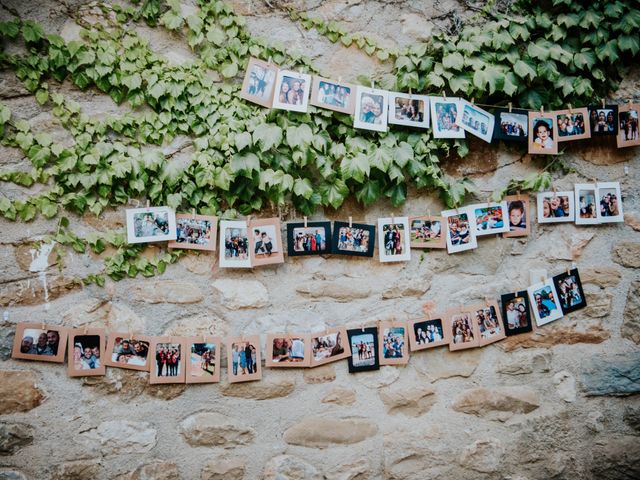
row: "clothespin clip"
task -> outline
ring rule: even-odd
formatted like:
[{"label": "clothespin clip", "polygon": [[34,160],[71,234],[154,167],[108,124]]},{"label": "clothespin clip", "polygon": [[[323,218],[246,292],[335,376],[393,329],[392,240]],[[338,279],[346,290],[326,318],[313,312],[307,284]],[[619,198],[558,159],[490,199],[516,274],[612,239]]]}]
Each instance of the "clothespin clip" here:
[{"label": "clothespin clip", "polygon": [[508,110],[510,114],[512,111],[512,102],[509,102],[508,105]]},{"label": "clothespin clip", "polygon": [[146,201],[146,208],[148,212],[150,209],[150,202],[148,198]]},{"label": "clothespin clip", "polygon": [[541,280],[539,280],[543,283],[544,283],[546,279],[545,278],[544,276],[541,276]]},{"label": "clothespin clip", "polygon": [[304,228],[307,228],[307,217],[305,216],[303,217],[304,221]]},{"label": "clothespin clip", "polygon": [[247,221],[247,227],[249,227],[251,222],[251,215],[248,215],[247,218],[246,223]]},{"label": "clothespin clip", "polygon": [[41,324],[41,328],[42,330],[46,330],[46,326],[44,321],[42,321]]},{"label": "clothespin clip", "polygon": [[541,116],[544,115],[544,106],[541,106],[540,109],[540,114]]},{"label": "clothespin clip", "polygon": [[571,268],[571,264],[570,266],[567,266],[567,268],[566,272],[567,276],[570,275]]},{"label": "clothespin clip", "polygon": [[570,114],[573,114],[572,107],[572,103],[571,105],[569,102],[568,107]]},{"label": "clothespin clip", "polygon": [[605,108],[605,100],[603,97],[601,100],[601,104],[603,109]]},{"label": "clothespin clip", "polygon": [[83,333],[85,335],[87,335],[88,331],[88,323],[85,323]]},{"label": "clothespin clip", "polygon": [[342,76],[338,76],[338,83],[342,83]]},{"label": "clothespin clip", "polygon": [[472,97],[471,102],[470,102],[473,106],[475,103],[475,97]]},{"label": "clothespin clip", "polygon": [[361,326],[361,331],[364,332],[365,330],[364,323],[362,323]]},{"label": "clothespin clip", "polygon": [[194,207],[192,210],[192,220],[195,220],[196,215],[196,211]]},{"label": "clothespin clip", "polygon": [[349,224],[349,228],[352,228],[352,216],[349,216],[348,218]]},{"label": "clothespin clip", "polygon": [[430,219],[431,216],[431,212],[429,208],[427,211],[427,214]]},{"label": "clothespin clip", "polygon": [[490,194],[487,198],[487,207],[489,207],[491,202],[491,196]]},{"label": "clothespin clip", "polygon": [[443,100],[447,101],[446,100],[445,92],[443,90],[441,93]]},{"label": "clothespin clip", "polygon": [[392,212],[391,215],[391,223],[394,224],[395,224],[395,219],[394,212]]},{"label": "clothespin clip", "polygon": [[268,65],[271,65],[272,61],[272,56],[269,56],[268,59]]},{"label": "clothespin clip", "polygon": [[375,89],[375,82],[373,79],[371,82],[371,88],[374,89]]},{"label": "clothespin clip", "polygon": [[412,94],[412,90],[413,89],[409,88],[409,98],[411,101]]}]

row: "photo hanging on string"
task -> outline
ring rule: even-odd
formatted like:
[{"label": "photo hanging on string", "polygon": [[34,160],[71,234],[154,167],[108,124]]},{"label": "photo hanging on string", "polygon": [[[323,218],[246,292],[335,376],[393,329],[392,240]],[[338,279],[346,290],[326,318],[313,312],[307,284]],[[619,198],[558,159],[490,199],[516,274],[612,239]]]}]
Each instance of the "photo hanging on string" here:
[{"label": "photo hanging on string", "polygon": [[16,326],[16,331],[13,343],[11,358],[59,363],[63,363],[67,345],[68,329],[57,325],[50,325],[42,323],[18,323]]},{"label": "photo hanging on string", "polygon": [[538,112],[529,112],[529,126],[528,149],[528,153],[533,154],[550,154],[554,155],[558,153],[558,145],[555,124],[555,116],[553,112],[546,114]]},{"label": "photo hanging on string", "polygon": [[461,109],[461,119],[455,123],[468,132],[490,144],[493,137],[495,118],[493,114],[463,99],[462,98],[459,105]]},{"label": "photo hanging on string", "polygon": [[503,314],[503,323],[506,336],[510,336],[524,333],[531,332],[533,328],[532,318],[531,317],[528,296],[526,291],[520,291],[501,295],[501,299]]},{"label": "photo hanging on string", "polygon": [[127,231],[128,244],[170,241],[176,241],[176,219],[175,212],[170,208],[165,205],[160,207],[155,207],[126,209]]},{"label": "photo hanging on string", "polygon": [[620,184],[619,182],[600,182],[596,184],[597,190],[597,195],[596,199],[599,203],[597,212],[599,223],[609,223],[624,222],[623,209]]},{"label": "photo hanging on string", "polygon": [[251,259],[249,253],[249,243],[247,222],[243,220],[237,221],[222,220],[220,223],[220,235],[219,266],[222,268],[251,268]]},{"label": "photo hanging on string", "polygon": [[216,250],[217,244],[217,217],[205,215],[185,214],[176,214],[176,231],[177,239],[168,243],[168,248],[177,249],[190,249],[212,251]]},{"label": "photo hanging on string", "polygon": [[446,248],[445,235],[444,229],[445,225],[444,217],[438,216],[419,216],[417,217],[409,217],[410,227],[410,244],[411,248]]},{"label": "photo hanging on string", "polygon": [[289,367],[300,368],[309,367],[311,363],[311,338],[310,334],[268,334],[266,342],[265,367]]},{"label": "photo hanging on string", "polygon": [[310,104],[322,108],[331,110],[349,115],[353,115],[355,110],[356,90],[355,86],[349,83],[331,80],[313,75],[313,86],[310,100]]},{"label": "photo hanging on string", "polygon": [[471,225],[471,215],[465,208],[442,211],[441,215],[445,218],[447,253],[456,253],[477,248],[477,240],[475,232],[475,228]]},{"label": "photo hanging on string", "polygon": [[373,257],[375,242],[375,233],[376,229],[375,225],[364,224],[335,221],[333,226],[332,253],[352,256]]},{"label": "photo hanging on string", "polygon": [[589,115],[589,123],[592,137],[607,136],[615,136],[618,132],[618,105],[611,105],[597,106],[593,105],[588,107],[587,107]]},{"label": "photo hanging on string", "polygon": [[340,360],[350,356],[350,351],[347,342],[348,337],[345,329],[341,327],[329,329],[324,332],[318,332],[311,334],[311,367],[313,367]]},{"label": "photo hanging on string", "polygon": [[411,351],[416,351],[450,344],[450,332],[448,328],[445,328],[445,323],[442,317],[437,318],[422,318],[414,320],[409,323],[409,338]]},{"label": "photo hanging on string", "polygon": [[410,240],[409,221],[408,217],[389,217],[378,219],[378,233],[379,255],[380,262],[409,261],[411,257],[410,244]]},{"label": "photo hanging on string", "polygon": [[382,132],[386,132],[388,129],[387,125],[388,121],[387,115],[388,107],[388,91],[358,86],[356,92],[357,95],[356,100],[354,118],[354,127],[357,128]]},{"label": "photo hanging on string", "polygon": [[235,383],[260,380],[262,377],[261,358],[260,335],[254,335],[252,336],[232,337],[227,339],[227,364],[229,383]]},{"label": "photo hanging on string", "polygon": [[494,140],[498,140],[520,142],[527,142],[529,129],[528,114],[528,110],[520,109],[496,108],[494,112],[495,119],[493,137]]},{"label": "photo hanging on string", "polygon": [[425,95],[416,95],[397,92],[388,92],[389,106],[389,124],[394,124],[426,129],[430,127],[429,104],[429,97]]},{"label": "photo hanging on string", "polygon": [[618,123],[619,129],[617,137],[617,144],[618,148],[640,145],[640,129],[639,122],[640,104],[627,103],[619,106],[618,109]]},{"label": "photo hanging on string", "polygon": [[113,333],[109,332],[108,339],[104,359],[104,363],[108,366],[143,371],[149,371],[150,365],[149,353],[151,339],[148,337],[131,333]]},{"label": "photo hanging on string", "polygon": [[273,97],[275,86],[276,77],[278,72],[278,66],[255,58],[250,58],[239,97],[262,106],[270,108],[273,103]]},{"label": "photo hanging on string", "polygon": [[350,373],[355,373],[363,371],[380,370],[379,360],[378,331],[377,327],[347,329],[348,343],[351,353],[348,359],[348,368]]},{"label": "photo hanging on string", "polygon": [[474,311],[468,307],[462,307],[458,309],[451,309],[444,315],[447,321],[446,328],[448,328],[450,341],[448,350],[453,351],[478,347],[480,344],[478,326],[474,319]]},{"label": "photo hanging on string", "polygon": [[600,223],[598,216],[599,203],[597,199],[597,188],[595,184],[574,184],[574,190],[575,196],[574,200],[576,208],[575,224],[580,225],[591,225]]},{"label": "photo hanging on string", "polygon": [[106,333],[104,329],[91,329],[80,328],[69,330],[68,343],[68,350],[70,354],[68,361],[68,376],[73,377],[96,376],[106,375],[106,367],[104,361],[106,350]]},{"label": "photo hanging on string", "polygon": [[545,279],[543,282],[530,286],[527,290],[536,322],[538,327],[559,319],[563,317],[563,313],[560,307],[557,293],[552,279]]},{"label": "photo hanging on string", "polygon": [[465,211],[470,213],[470,220],[471,228],[475,230],[475,235],[478,236],[490,235],[509,232],[509,227],[507,217],[507,204],[505,200],[501,202],[490,202],[471,205],[465,207]]},{"label": "photo hanging on string", "polygon": [[586,139],[591,138],[590,124],[588,120],[588,109],[585,107],[576,109],[562,110],[553,112],[556,119],[556,124],[557,138],[559,142]]},{"label": "photo hanging on string", "polygon": [[186,348],[185,353],[188,357],[186,359],[186,384],[199,383],[216,383],[220,381],[221,375],[221,354],[222,338],[215,336],[203,336],[199,337],[188,337],[184,339]]},{"label": "photo hanging on string", "polygon": [[506,336],[503,326],[499,308],[497,302],[493,301],[489,301],[470,307],[474,315],[474,322],[476,323],[479,336],[479,346],[485,346],[501,340]]},{"label": "photo hanging on string", "polygon": [[574,192],[570,191],[564,191],[562,192],[542,192],[537,194],[537,213],[538,223],[548,223],[573,222],[575,218],[575,199]]},{"label": "photo hanging on string", "polygon": [[152,337],[150,346],[150,350],[153,357],[150,367],[150,384],[185,383],[186,379],[185,357],[191,353],[188,350],[187,341],[182,337]]},{"label": "photo hanging on string", "polygon": [[404,365],[408,363],[409,359],[409,347],[407,327],[406,323],[401,323],[389,321],[379,323],[379,359],[380,365]]},{"label": "photo hanging on string", "polygon": [[504,198],[507,204],[507,208],[509,231],[503,234],[504,237],[520,237],[529,235],[531,226],[530,200],[528,195],[511,195]]},{"label": "photo hanging on string", "polygon": [[465,138],[465,130],[461,128],[457,123],[457,119],[460,111],[460,99],[456,97],[446,98],[448,97],[439,97],[431,96],[430,99],[432,126],[432,131],[434,138],[455,138],[453,139]]},{"label": "photo hanging on string", "polygon": [[309,95],[311,87],[311,76],[304,73],[285,70],[279,70],[276,79],[276,88],[273,100],[273,108],[298,112],[306,112],[308,108]]},{"label": "photo hanging on string", "polygon": [[558,295],[561,309],[565,315],[583,308],[587,307],[586,299],[577,268],[575,268],[553,277],[553,282]]},{"label": "photo hanging on string", "polygon": [[270,218],[266,219],[252,219],[249,223],[248,227],[249,231],[249,250],[252,267],[274,264],[279,264],[284,263],[284,249],[281,237],[281,226],[279,218]]},{"label": "photo hanging on string", "polygon": [[331,223],[323,221],[319,222],[291,222],[287,223],[287,230],[288,256],[322,255],[331,253]]}]

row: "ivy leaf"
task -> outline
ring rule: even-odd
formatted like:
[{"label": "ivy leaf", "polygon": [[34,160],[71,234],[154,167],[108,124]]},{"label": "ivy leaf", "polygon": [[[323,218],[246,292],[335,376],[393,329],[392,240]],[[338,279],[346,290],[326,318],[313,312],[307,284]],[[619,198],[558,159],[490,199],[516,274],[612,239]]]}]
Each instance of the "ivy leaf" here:
[{"label": "ivy leaf", "polygon": [[618,39],[618,46],[621,51],[630,51],[635,56],[640,49],[640,42],[637,35],[621,35]]},{"label": "ivy leaf", "polygon": [[346,179],[352,179],[359,183],[363,182],[365,177],[370,175],[370,166],[369,161],[366,155],[362,153],[359,153],[354,156],[345,156],[340,163],[342,177]]},{"label": "ivy leaf", "polygon": [[142,79],[139,73],[135,72],[135,73],[121,77],[121,83],[125,86],[130,90],[135,90],[141,87],[142,83]]},{"label": "ivy leaf", "polygon": [[48,90],[44,89],[38,89],[35,96],[37,101],[40,105],[44,105],[48,100],[49,97]]},{"label": "ivy leaf", "polygon": [[355,191],[355,196],[358,202],[359,202],[365,206],[368,206],[372,204],[377,201],[381,194],[381,188],[379,180],[369,180],[364,182],[360,189]]},{"label": "ivy leaf", "polygon": [[596,54],[592,51],[588,50],[583,50],[582,52],[574,54],[573,60],[576,67],[583,69],[590,70],[596,64],[597,60]]},{"label": "ivy leaf", "polygon": [[391,202],[394,207],[397,207],[404,203],[406,199],[406,183],[401,183],[399,184],[395,184],[386,191],[385,190],[385,195],[391,199]]},{"label": "ivy leaf", "polygon": [[288,145],[292,148],[297,147],[301,149],[305,148],[310,144],[313,139],[313,133],[310,127],[306,124],[302,124],[296,127],[292,126],[287,128],[286,133],[286,140]]},{"label": "ivy leaf", "polygon": [[166,201],[168,206],[175,210],[177,210],[180,205],[182,202],[182,193],[177,193],[169,194]]},{"label": "ivy leaf", "polygon": [[399,167],[404,168],[410,160],[413,160],[414,156],[414,152],[412,147],[406,142],[400,142],[400,144],[393,149],[393,160]]},{"label": "ivy leaf", "polygon": [[252,171],[259,171],[260,166],[260,162],[258,157],[253,153],[240,154],[236,153],[232,158],[230,164],[231,170],[233,174],[241,172],[249,173]]},{"label": "ivy leaf", "polygon": [[283,132],[279,126],[267,123],[264,123],[257,126],[253,132],[253,143],[259,145],[262,152],[266,152],[272,148],[277,146],[282,142]]},{"label": "ivy leaf", "polygon": [[44,32],[39,24],[31,20],[25,20],[22,26],[22,33],[23,37],[26,42],[36,42],[45,36]]},{"label": "ivy leaf", "polygon": [[534,43],[529,43],[527,50],[528,55],[532,58],[537,59],[541,61],[547,60],[550,55],[549,49],[549,45],[540,41]]},{"label": "ivy leaf", "polygon": [[442,64],[446,69],[451,70],[461,70],[464,65],[464,58],[459,52],[454,52],[443,57]]},{"label": "ivy leaf", "polygon": [[222,46],[226,39],[226,35],[224,31],[220,28],[214,25],[207,33],[206,37],[208,41],[218,46]]},{"label": "ivy leaf", "polygon": [[308,178],[297,178],[294,182],[293,189],[293,193],[298,196],[308,199],[311,197],[314,191],[311,182]]},{"label": "ivy leaf", "polygon": [[238,67],[237,63],[233,62],[229,63],[225,63],[220,70],[220,73],[226,78],[231,78],[236,76],[238,72]]},{"label": "ivy leaf", "polygon": [[325,184],[320,187],[320,192],[323,204],[326,205],[330,205],[336,210],[343,202],[349,192],[347,185],[341,179],[337,179],[334,184]]},{"label": "ivy leaf", "polygon": [[532,81],[536,76],[536,72],[531,63],[530,62],[526,62],[522,60],[518,60],[514,66],[514,71],[520,78],[524,79],[528,76]]},{"label": "ivy leaf", "polygon": [[619,59],[618,48],[618,42],[614,39],[603,45],[596,46],[596,53],[598,58],[602,61],[608,59],[610,63],[612,63]]},{"label": "ivy leaf", "polygon": [[237,150],[240,151],[244,149],[245,147],[250,146],[252,142],[252,138],[250,133],[245,131],[240,133],[236,134],[235,139],[235,145]]}]

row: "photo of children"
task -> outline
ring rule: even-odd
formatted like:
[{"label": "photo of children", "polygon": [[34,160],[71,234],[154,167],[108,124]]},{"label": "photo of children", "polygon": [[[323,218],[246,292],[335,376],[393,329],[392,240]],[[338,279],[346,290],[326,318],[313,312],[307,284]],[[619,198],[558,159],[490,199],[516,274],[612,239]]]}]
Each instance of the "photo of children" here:
[{"label": "photo of children", "polygon": [[389,123],[422,128],[429,128],[429,123],[428,107],[429,97],[424,95],[410,95],[398,92],[389,92]]},{"label": "photo of children", "polygon": [[618,109],[617,105],[605,105],[604,108],[592,106],[588,108],[589,114],[589,119],[591,134],[593,136],[617,135],[617,123]]},{"label": "photo of children", "polygon": [[518,110],[512,109],[510,112],[508,109],[498,108],[495,112],[496,121],[494,129],[494,139],[498,139],[510,141],[526,141],[528,134],[528,118],[526,110]]},{"label": "photo of children", "polygon": [[480,204],[472,205],[465,208],[473,213],[475,224],[475,234],[478,236],[495,234],[500,233],[504,233],[509,231],[509,227],[505,221],[507,206],[505,201],[500,203]]},{"label": "photo of children", "polygon": [[553,127],[555,122],[553,117],[540,117],[539,113],[529,112],[529,125],[531,133],[529,137],[529,154],[557,154],[558,150],[558,146],[555,140],[554,128]]},{"label": "photo of children", "polygon": [[368,328],[347,330],[351,352],[349,359],[349,372],[352,373],[360,371],[375,370],[379,369],[378,349],[377,328],[373,327]]},{"label": "photo of children", "polygon": [[528,195],[513,195],[505,197],[507,208],[509,223],[509,231],[503,234],[504,237],[513,237],[526,236],[530,233],[529,210],[529,206],[530,204]]},{"label": "photo of children", "polygon": [[265,107],[271,107],[275,83],[276,75],[278,70],[275,65],[253,58],[251,58],[249,62],[240,94],[242,98]]},{"label": "photo of children", "polygon": [[449,253],[454,253],[471,249],[477,248],[477,241],[474,227],[473,231],[470,226],[470,215],[463,210],[449,210],[441,212],[447,222],[447,230],[446,234],[447,248]]},{"label": "photo of children", "polygon": [[575,214],[574,209],[574,192],[543,192],[538,194],[538,223],[548,223],[569,222],[574,221]]},{"label": "photo of children", "polygon": [[168,244],[169,248],[195,249],[202,250],[216,250],[217,217],[198,215],[178,214],[176,217],[176,229],[177,239]]},{"label": "photo of children", "polygon": [[639,129],[638,125],[640,106],[636,104],[628,104],[619,106],[618,120],[619,132],[617,138],[617,144],[618,148],[637,145],[640,145]]},{"label": "photo of children", "polygon": [[560,305],[564,314],[570,313],[583,308],[587,306],[586,300],[580,279],[577,269],[573,269],[568,272],[563,273],[554,277],[553,278],[554,285],[559,297]]},{"label": "photo of children", "polygon": [[458,126],[456,122],[459,110],[459,103],[457,99],[452,101],[445,99],[439,99],[432,97],[431,102],[432,129],[434,138],[465,138],[465,131]]},{"label": "photo of children", "polygon": [[311,366],[316,366],[346,358],[351,354],[343,347],[343,342],[346,337],[346,331],[340,330],[318,335],[314,333],[311,337],[312,354],[311,355]]},{"label": "photo of children", "polygon": [[589,138],[591,136],[589,123],[584,121],[588,117],[588,112],[586,108],[580,108],[580,109],[560,111],[556,112],[556,121],[558,137],[559,142]]},{"label": "photo of children", "polygon": [[445,241],[442,229],[443,221],[443,217],[410,217],[410,234],[411,248],[445,248]]},{"label": "photo of children", "polygon": [[387,115],[388,101],[386,92],[381,90],[375,90],[363,87],[358,87],[355,111],[354,127],[385,132],[387,131]]},{"label": "photo of children", "polygon": [[310,75],[302,73],[284,70],[280,70],[277,74],[275,95],[273,101],[273,108],[282,109],[292,111],[303,112],[307,112],[311,78]]},{"label": "photo of children", "polygon": [[544,282],[536,285],[531,286],[527,289],[535,317],[537,325],[540,326],[560,318],[564,315],[559,307],[557,293],[550,278]]}]

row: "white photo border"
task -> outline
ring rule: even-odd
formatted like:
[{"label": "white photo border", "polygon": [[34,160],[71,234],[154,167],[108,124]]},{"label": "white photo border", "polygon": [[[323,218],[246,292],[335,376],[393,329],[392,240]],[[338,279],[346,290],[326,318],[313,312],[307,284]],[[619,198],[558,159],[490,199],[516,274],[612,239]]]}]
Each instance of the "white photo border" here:
[{"label": "white photo border", "polygon": [[[311,75],[305,73],[286,70],[279,70],[275,82],[272,108],[304,113],[308,111],[308,106],[311,87]],[[303,101],[301,105],[292,105],[279,102],[279,88],[285,76],[303,79],[305,83]]]},{"label": "white photo border", "polygon": [[[402,217],[388,217],[378,218],[378,234],[379,262],[388,262],[409,261],[411,257],[410,236],[410,231],[409,218],[406,216]],[[403,253],[399,255],[386,255],[385,248],[383,226],[389,224],[404,224],[404,238],[402,239]]]},{"label": "white photo border", "polygon": [[[433,138],[455,138],[453,139],[465,138],[466,134],[465,130],[461,128],[457,125],[458,116],[460,112],[460,97],[454,97],[449,98],[445,97],[438,97],[430,96],[430,102]],[[437,112],[436,114],[437,103],[454,103],[457,109],[456,118],[453,125],[458,126],[458,132],[452,134],[450,130],[445,133],[437,127]]]},{"label": "white photo border", "polygon": [[[219,223],[220,227],[219,238],[219,266],[222,268],[251,268],[251,258],[249,250],[249,231],[247,221],[243,220],[220,220]],[[226,246],[225,241],[225,230],[229,228],[245,228],[247,231],[247,259],[235,261],[226,260],[225,257]]]},{"label": "white photo border", "polygon": [[[126,209],[127,237],[127,244],[162,242],[167,241],[174,241],[177,239],[176,220],[175,211],[167,206],[160,206],[156,207]],[[141,213],[157,213],[164,212],[168,212],[168,219],[169,231],[166,235],[158,236],[154,236],[136,237],[134,227],[134,215]]]},{"label": "white photo border", "polygon": [[[408,126],[416,128],[421,128],[425,129],[430,127],[430,97],[426,95],[420,95],[408,94],[400,92],[387,92],[388,102],[388,124],[394,124]],[[422,123],[408,120],[399,120],[395,118],[395,98],[401,98],[409,100],[418,100],[424,102],[424,114]]]},{"label": "white photo border", "polygon": [[[464,208],[459,209],[454,209],[442,211],[441,216],[443,217],[446,228],[446,243],[448,254],[477,249],[477,238],[475,234],[475,228],[471,227],[472,215]],[[470,242],[464,245],[453,245],[451,241],[449,225],[448,221],[449,217],[458,216],[462,214],[466,214],[469,222],[469,228]]]},{"label": "white photo border", "polygon": [[462,122],[461,118],[459,122],[457,117],[456,120],[456,125],[457,125],[464,130],[474,135],[488,143],[491,143],[493,137],[495,121],[495,116],[491,113],[463,99],[461,99],[459,103],[461,110],[462,118],[464,118],[464,111],[468,108],[472,110],[475,110],[485,115],[489,118],[489,123],[487,126],[487,132],[484,134],[470,127]]},{"label": "white photo border", "polygon": [[580,217],[579,206],[580,205],[579,194],[582,191],[592,191],[594,195],[594,202],[597,202],[598,195],[598,190],[596,184],[588,184],[574,184],[574,189],[575,197],[574,195],[575,215],[575,225],[591,225],[598,224],[602,221],[599,218],[599,204],[597,203],[594,206],[596,213],[596,218],[588,218],[584,219]]},{"label": "white photo border", "polygon": [[[476,236],[492,235],[502,233],[508,233],[509,229],[507,203],[506,200],[499,202],[479,203],[463,207],[467,211],[470,218],[470,222],[473,226],[474,232]],[[478,230],[475,212],[476,209],[481,208],[492,208],[495,207],[501,207],[503,218],[503,225],[501,228],[497,228],[485,231]]]},{"label": "white photo border", "polygon": [[[361,86],[357,86],[356,91],[356,99],[354,115],[354,128],[383,132],[387,132],[388,128],[388,111],[389,103],[388,92],[384,90],[375,89]],[[383,108],[380,116],[383,122],[382,124],[378,125],[361,121],[359,119],[359,114],[362,108],[361,99],[363,94],[377,95],[383,97]]]},{"label": "white photo border", "polygon": [[[573,191],[552,192],[539,192],[537,195],[537,213],[538,223],[555,223],[574,222],[575,218],[575,195]],[[567,196],[569,199],[569,217],[558,217],[544,218],[543,213],[543,202],[545,197],[553,197],[556,196],[558,197],[563,196]]]},{"label": "white photo border", "polygon": [[[535,320],[538,327],[545,325],[561,318],[564,316],[559,302],[559,298],[552,278],[547,278],[545,281],[532,285],[527,288],[529,299]],[[535,291],[545,287],[550,287],[555,299],[556,307],[556,312],[543,319],[540,318],[534,295]]]},{"label": "white photo border", "polygon": [[615,189],[616,191],[619,213],[618,215],[609,217],[603,216],[602,217],[598,202],[597,209],[597,217],[600,223],[611,223],[624,222],[624,217],[622,200],[620,182],[597,182],[596,185],[596,202],[600,197],[600,189]]}]

